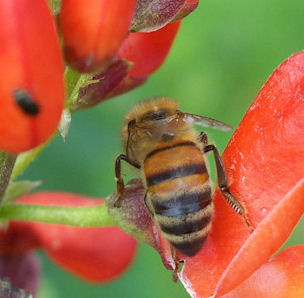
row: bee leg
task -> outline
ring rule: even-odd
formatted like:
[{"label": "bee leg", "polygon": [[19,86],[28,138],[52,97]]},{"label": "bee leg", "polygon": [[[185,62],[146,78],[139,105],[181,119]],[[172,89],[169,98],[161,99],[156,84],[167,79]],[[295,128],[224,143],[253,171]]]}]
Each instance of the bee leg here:
[{"label": "bee leg", "polygon": [[144,202],[147,208],[148,209],[151,216],[152,218],[154,215],[153,210],[151,205],[149,201],[148,200],[147,191],[144,198]]},{"label": "bee leg", "polygon": [[139,169],[141,167],[138,164],[130,160],[127,155],[121,154],[116,158],[115,165],[115,178],[117,185],[117,191],[118,197],[115,203],[114,204],[115,207],[120,207],[123,199],[124,186],[124,182],[121,176],[121,160],[123,160],[130,164],[132,166]]},{"label": "bee leg", "polygon": [[178,273],[180,273],[183,267],[184,263],[184,261],[177,258],[175,249],[171,246],[171,252],[172,258],[174,262],[175,266],[173,270],[172,277],[173,281],[176,283],[178,280]]},{"label": "bee leg", "polygon": [[229,205],[239,214],[242,216],[246,224],[250,230],[251,231],[255,230],[254,229],[254,228],[250,223],[246,215],[246,213],[245,209],[242,205],[229,190],[228,184],[224,170],[223,164],[219,153],[218,150],[215,145],[209,144],[210,145],[206,145],[203,149],[204,153],[206,153],[210,151],[213,151],[216,166],[217,172],[218,183],[221,191]]}]

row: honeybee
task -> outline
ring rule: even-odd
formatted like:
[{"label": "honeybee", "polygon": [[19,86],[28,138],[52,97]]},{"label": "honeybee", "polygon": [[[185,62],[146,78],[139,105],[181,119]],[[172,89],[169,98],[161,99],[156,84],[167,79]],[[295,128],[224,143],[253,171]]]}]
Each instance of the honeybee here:
[{"label": "honeybee", "polygon": [[207,117],[181,112],[178,108],[178,101],[164,97],[143,101],[134,106],[126,116],[122,130],[122,136],[125,153],[118,156],[115,165],[115,173],[117,184],[117,192],[119,196],[115,206],[119,207],[124,189],[124,183],[121,176],[121,161],[123,160],[141,171],[142,180],[146,190],[145,203],[162,233],[163,237],[167,239],[173,248],[185,255],[191,257],[197,254],[203,245],[210,230],[213,212],[212,193],[209,175],[206,165],[205,154],[212,151],[215,159],[219,187],[225,198],[232,208],[241,215],[249,226],[243,206],[230,192],[220,156],[216,146],[208,143],[207,135],[203,132],[199,134],[194,130],[194,125],[209,127],[227,132],[231,127],[221,122]]}]

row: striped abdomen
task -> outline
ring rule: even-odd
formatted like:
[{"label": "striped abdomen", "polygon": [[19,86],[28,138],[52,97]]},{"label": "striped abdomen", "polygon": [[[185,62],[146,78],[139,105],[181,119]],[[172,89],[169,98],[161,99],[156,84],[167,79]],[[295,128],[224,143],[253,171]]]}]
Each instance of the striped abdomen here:
[{"label": "striped abdomen", "polygon": [[209,183],[209,178],[203,155],[195,143],[188,141],[184,141],[179,143],[170,144],[154,150],[148,154],[144,162],[144,172],[146,178],[148,201],[156,220],[165,236],[172,246],[187,256],[194,256],[200,249],[206,239],[208,231],[210,230],[213,207],[211,199],[211,189]]}]

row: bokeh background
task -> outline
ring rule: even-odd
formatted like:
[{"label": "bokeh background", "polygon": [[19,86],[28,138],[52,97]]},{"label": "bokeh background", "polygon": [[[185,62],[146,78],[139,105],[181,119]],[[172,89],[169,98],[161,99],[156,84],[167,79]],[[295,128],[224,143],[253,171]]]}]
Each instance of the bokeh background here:
[{"label": "bokeh background", "polygon": [[[172,49],[164,65],[148,81],[144,86],[122,96],[109,100],[90,110],[78,112],[73,116],[71,130],[65,143],[58,137],[28,169],[23,175],[22,179],[42,180],[43,184],[39,189],[65,191],[106,198],[115,188],[113,166],[115,157],[122,152],[120,133],[123,117],[134,104],[144,98],[164,95],[178,99],[182,110],[193,113],[206,115],[226,122],[236,127],[260,89],[273,70],[290,55],[304,49],[303,29],[304,25],[304,0],[201,0],[198,9],[185,19]],[[40,252],[43,274],[38,298],[87,297],[141,297],[150,298],[161,297],[176,298],[189,297],[181,285],[172,283],[171,273],[164,269],[159,256],[153,249],[144,244],[139,244],[137,255],[132,265],[121,277],[110,283],[94,285],[85,282],[61,270],[52,263]],[[222,152],[232,133],[208,131],[210,137]],[[286,245],[303,242],[303,224],[299,224],[294,233]]]}]

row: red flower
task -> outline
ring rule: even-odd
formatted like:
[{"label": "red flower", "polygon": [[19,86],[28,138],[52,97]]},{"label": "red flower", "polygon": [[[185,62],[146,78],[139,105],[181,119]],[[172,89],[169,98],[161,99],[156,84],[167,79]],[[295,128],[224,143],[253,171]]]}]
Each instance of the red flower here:
[{"label": "red flower", "polygon": [[[227,204],[218,190],[214,195],[215,213],[212,230],[205,245],[198,255],[192,258],[187,258],[180,277],[188,291],[196,297],[205,297],[216,294],[221,295],[227,293],[246,279],[270,258],[286,240],[303,213],[304,207],[304,120],[304,51],[291,57],[280,66],[269,79],[248,111],[229,143],[223,155],[223,159],[231,190],[247,209],[249,219],[255,227],[255,231],[251,234],[239,215],[234,212]],[[265,274],[264,267],[269,269],[273,265],[264,265],[256,275],[247,281],[247,289],[258,281],[258,277]],[[289,286],[287,279],[295,268],[285,266],[286,275],[286,287]],[[284,269],[283,261],[287,258],[279,257],[269,264],[279,264]],[[275,276],[272,284],[268,283],[269,294],[277,282]],[[298,263],[296,268],[300,269],[302,263]],[[268,297],[291,297],[274,295]],[[290,291],[285,287],[282,293]],[[295,248],[295,252],[300,250]],[[302,273],[301,277],[304,282]]]},{"label": "red flower", "polygon": [[286,249],[280,253],[258,269],[251,277],[234,290],[223,297],[227,298],[248,297],[261,297],[265,298],[282,297],[282,298],[286,297],[299,298],[303,297],[304,289],[304,245],[297,245]]},{"label": "red flower", "polygon": [[[134,238],[125,233],[118,227],[89,227],[85,228],[54,224],[31,222],[11,221],[7,230],[3,229],[0,230],[0,255],[5,256],[9,255],[14,256],[22,255],[30,249],[39,248],[43,248],[51,259],[60,266],[82,278],[92,282],[101,282],[110,280],[116,277],[124,271],[133,259],[136,247],[136,242]],[[104,204],[104,200],[90,198],[78,195],[65,193],[41,192],[19,198],[17,203],[56,206],[85,207]]]},{"label": "red flower", "polygon": [[32,148],[47,140],[55,130],[59,122],[63,106],[64,98],[63,67],[61,55],[53,18],[45,0],[17,0],[6,1],[0,0],[0,75],[1,80],[0,89],[0,148],[11,153],[18,153]]},{"label": "red flower", "polygon": [[[304,97],[304,51],[286,60],[274,73],[267,82],[245,116],[224,152],[223,159],[231,190],[245,206],[249,220],[256,227],[252,234],[241,217],[230,208],[218,190],[214,195],[215,211],[212,230],[205,245],[194,258],[183,257],[185,262],[183,269],[178,275],[188,291],[194,297],[207,297],[213,295],[231,297],[253,297],[262,295],[266,297],[300,297],[304,282],[304,250],[303,246],[291,247],[266,263],[269,258],[285,241],[301,216],[304,209],[303,195],[304,191]],[[53,260],[68,270],[86,279],[93,281],[104,281],[116,276],[127,267],[134,255],[135,240],[117,228],[78,228],[59,225],[12,221],[7,231],[2,230],[0,237],[0,251],[3,255],[21,253],[31,248],[42,247]],[[110,213],[131,233],[144,240],[159,251],[166,267],[170,269],[174,267],[168,246],[158,233],[143,202],[144,191],[143,186],[136,181],[132,181],[126,188],[121,208],[114,208],[115,194],[109,202]],[[96,200],[70,194],[52,193],[38,193],[20,198],[19,203],[70,206],[89,206],[103,204],[103,200]]]}]

